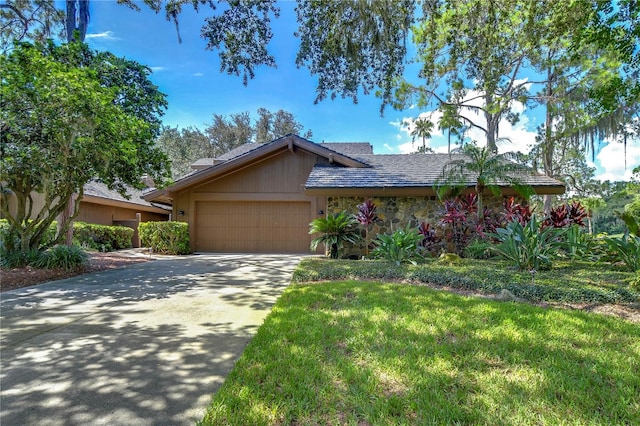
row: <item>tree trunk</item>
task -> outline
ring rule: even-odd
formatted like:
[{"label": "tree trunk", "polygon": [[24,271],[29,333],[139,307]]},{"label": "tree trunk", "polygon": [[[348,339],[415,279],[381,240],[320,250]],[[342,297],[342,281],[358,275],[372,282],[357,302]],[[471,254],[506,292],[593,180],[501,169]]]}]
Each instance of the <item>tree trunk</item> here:
[{"label": "tree trunk", "polygon": [[[66,28],[67,42],[75,41],[74,34],[77,29],[79,37],[78,41],[84,42],[87,30],[89,18],[89,0],[66,0]],[[79,14],[75,14],[77,10]]]}]

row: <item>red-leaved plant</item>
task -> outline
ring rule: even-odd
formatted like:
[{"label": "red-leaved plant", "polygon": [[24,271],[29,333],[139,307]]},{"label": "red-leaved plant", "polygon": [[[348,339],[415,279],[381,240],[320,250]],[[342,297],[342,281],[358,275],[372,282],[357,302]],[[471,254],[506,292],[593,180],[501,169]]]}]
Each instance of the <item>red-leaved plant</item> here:
[{"label": "red-leaved plant", "polygon": [[355,218],[359,223],[365,227],[365,255],[369,255],[369,236],[370,226],[375,223],[378,219],[377,212],[376,213],[377,208],[375,204],[369,199],[357,206],[358,212],[355,216]]},{"label": "red-leaved plant", "polygon": [[574,201],[570,204],[564,204],[551,209],[547,218],[543,221],[541,226],[542,228],[546,227],[563,228],[568,227],[574,224],[584,228],[585,225],[584,220],[587,218],[588,214],[585,208],[578,201]]}]

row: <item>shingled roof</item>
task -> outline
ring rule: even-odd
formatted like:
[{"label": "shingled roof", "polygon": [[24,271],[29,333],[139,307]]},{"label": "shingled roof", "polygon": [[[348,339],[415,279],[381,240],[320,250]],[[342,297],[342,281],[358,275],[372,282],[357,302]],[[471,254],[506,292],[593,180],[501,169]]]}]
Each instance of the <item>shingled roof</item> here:
[{"label": "shingled roof", "polygon": [[[264,145],[256,143],[246,143],[235,148],[215,158],[202,158],[198,160],[191,165],[192,169],[200,170],[223,162],[228,161],[248,153]],[[362,155],[373,154],[373,147],[367,142],[324,142],[317,145],[331,150],[337,153],[354,158],[355,156]]]},{"label": "shingled roof", "polygon": [[[305,185],[307,189],[336,188],[392,188],[433,187],[438,178],[442,176],[442,170],[449,161],[462,157],[462,155],[436,154],[390,154],[386,155],[358,155],[357,159],[369,164],[370,168],[356,168],[337,167],[329,165],[316,165],[311,172]],[[518,177],[523,183],[533,186],[562,187],[561,183],[544,175],[529,173],[521,173]],[[471,186],[476,184],[475,176],[470,173],[460,185]],[[507,181],[501,184],[508,186]]]},{"label": "shingled roof", "polygon": [[118,191],[110,189],[103,183],[96,181],[91,181],[84,185],[83,192],[85,200],[90,201],[91,197],[95,197],[110,201],[122,202],[130,204],[134,204],[142,207],[156,209],[160,207],[145,200],[143,198],[145,191],[136,189],[132,187],[127,187],[127,194],[130,196],[129,200],[121,195]]}]

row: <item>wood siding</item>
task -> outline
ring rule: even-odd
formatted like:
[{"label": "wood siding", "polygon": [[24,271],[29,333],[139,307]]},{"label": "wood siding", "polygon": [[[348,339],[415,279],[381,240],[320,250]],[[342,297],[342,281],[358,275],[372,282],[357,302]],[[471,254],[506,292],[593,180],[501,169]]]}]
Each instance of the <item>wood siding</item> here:
[{"label": "wood siding", "polygon": [[227,202],[212,202],[205,201],[196,203],[196,224],[197,230],[195,245],[196,251],[207,252],[283,253],[308,253],[311,239],[308,233],[311,211],[309,202],[257,202],[253,201]]},{"label": "wood siding", "polygon": [[257,161],[250,166],[230,171],[209,181],[173,194],[174,207],[173,212],[176,220],[189,222],[192,250],[203,252],[299,253],[310,253],[309,244],[313,237],[308,234],[310,221],[323,215],[326,209],[326,197],[307,196],[304,192],[304,184],[314,165],[319,161],[317,156],[302,150],[291,151],[284,149]]}]

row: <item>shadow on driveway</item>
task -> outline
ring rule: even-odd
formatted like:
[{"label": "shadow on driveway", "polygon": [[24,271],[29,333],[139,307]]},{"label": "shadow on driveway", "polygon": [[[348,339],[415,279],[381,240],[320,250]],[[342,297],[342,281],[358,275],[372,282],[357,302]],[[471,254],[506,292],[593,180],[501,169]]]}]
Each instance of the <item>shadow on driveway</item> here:
[{"label": "shadow on driveway", "polygon": [[106,271],[3,293],[0,303],[2,369],[0,373],[0,424],[77,425],[82,424],[163,425],[192,424],[203,416],[212,394],[216,391],[284,288],[289,284],[291,274],[300,257],[267,255],[202,255],[139,264],[123,269]]}]

